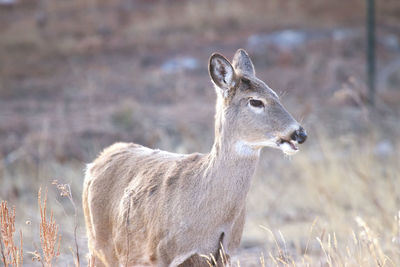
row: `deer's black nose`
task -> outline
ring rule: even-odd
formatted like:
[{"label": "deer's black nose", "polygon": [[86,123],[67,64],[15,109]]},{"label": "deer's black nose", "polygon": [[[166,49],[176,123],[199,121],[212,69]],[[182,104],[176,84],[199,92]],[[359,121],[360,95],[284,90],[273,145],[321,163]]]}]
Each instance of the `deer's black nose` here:
[{"label": "deer's black nose", "polygon": [[304,143],[306,141],[307,137],[307,136],[306,132],[303,127],[300,127],[299,129],[292,133],[291,138],[292,140],[296,141],[300,144]]}]

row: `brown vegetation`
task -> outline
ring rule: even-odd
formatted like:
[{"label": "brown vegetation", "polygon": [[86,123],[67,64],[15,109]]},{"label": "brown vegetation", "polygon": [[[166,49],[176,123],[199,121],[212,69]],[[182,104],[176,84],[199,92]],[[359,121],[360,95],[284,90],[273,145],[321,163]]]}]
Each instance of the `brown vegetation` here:
[{"label": "brown vegetation", "polygon": [[53,217],[53,212],[51,212],[49,219],[46,213],[47,209],[47,189],[43,201],[42,198],[41,189],[39,189],[38,198],[38,203],[40,214],[41,221],[39,225],[40,227],[40,237],[42,252],[43,257],[41,258],[44,266],[48,267],[53,266],[57,259],[60,253],[60,249],[61,235],[58,234],[59,230],[59,225],[55,221]]},{"label": "brown vegetation", "polygon": [[15,207],[10,211],[8,207],[6,201],[2,201],[0,205],[0,235],[1,257],[4,266],[9,266],[18,267],[22,266],[23,262],[23,244],[22,233],[20,230],[20,242],[19,247],[15,242],[14,237],[15,231]]}]

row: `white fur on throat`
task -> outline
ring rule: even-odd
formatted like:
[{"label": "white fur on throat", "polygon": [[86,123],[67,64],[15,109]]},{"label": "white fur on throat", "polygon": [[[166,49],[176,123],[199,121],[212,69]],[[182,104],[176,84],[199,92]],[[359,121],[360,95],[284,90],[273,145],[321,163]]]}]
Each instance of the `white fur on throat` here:
[{"label": "white fur on throat", "polygon": [[260,148],[256,148],[251,146],[249,143],[240,140],[235,143],[235,150],[238,155],[243,156],[258,156],[260,153]]},{"label": "white fur on throat", "polygon": [[255,142],[253,143],[240,140],[235,143],[235,151],[239,156],[246,157],[255,156],[259,156],[261,149],[261,148],[266,147],[276,148],[282,150],[283,153],[287,155],[292,155],[296,154],[299,150],[295,150],[287,143],[286,142],[279,145],[278,146],[276,138],[274,138],[269,140],[260,142]]}]

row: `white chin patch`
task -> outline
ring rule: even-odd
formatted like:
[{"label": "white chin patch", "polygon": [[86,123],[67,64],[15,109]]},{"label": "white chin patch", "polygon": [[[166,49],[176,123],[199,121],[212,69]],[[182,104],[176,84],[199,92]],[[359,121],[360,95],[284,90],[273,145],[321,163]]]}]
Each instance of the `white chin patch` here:
[{"label": "white chin patch", "polygon": [[278,145],[278,146],[282,151],[284,154],[288,155],[292,155],[296,154],[299,150],[296,145],[292,142],[291,143],[287,142],[283,142]]},{"label": "white chin patch", "polygon": [[297,142],[293,141],[288,141],[280,139],[276,140],[275,138],[272,139],[267,141],[259,142],[251,142],[239,141],[235,143],[235,149],[237,154],[241,156],[250,156],[259,155],[261,147],[268,147],[280,149],[284,154],[288,155],[292,155],[296,154],[299,150],[297,146]]},{"label": "white chin patch", "polygon": [[238,155],[243,156],[254,156],[259,154],[259,149],[256,148],[252,146],[248,143],[243,141],[237,141],[235,144],[235,150]]}]

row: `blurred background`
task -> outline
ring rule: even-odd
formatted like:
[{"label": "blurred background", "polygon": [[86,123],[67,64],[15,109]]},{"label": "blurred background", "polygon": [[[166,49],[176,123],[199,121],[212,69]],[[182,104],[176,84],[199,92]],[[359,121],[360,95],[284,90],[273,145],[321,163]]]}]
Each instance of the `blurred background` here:
[{"label": "blurred background", "polygon": [[[400,0],[376,0],[376,45],[375,106],[368,105],[366,0],[308,1],[288,0],[112,0],[0,0],[0,198],[16,208],[16,228],[22,230],[25,252],[33,251],[40,245],[37,197],[39,187],[48,188],[48,208],[52,209],[62,236],[59,266],[73,265],[74,233],[74,208],[69,200],[61,196],[51,181],[70,185],[78,219],[77,237],[82,263],[86,264],[87,245],[81,205],[81,193],[85,163],[91,162],[103,148],[117,141],[135,142],[147,146],[181,153],[208,152],[213,142],[215,93],[207,71],[208,58],[214,52],[220,52],[230,59],[238,48],[245,48],[253,59],[257,75],[280,95],[285,106],[307,129],[309,138],[295,157],[286,157],[278,150],[264,149],[248,199],[248,213],[241,248],[234,260],[240,260],[240,266],[261,266],[260,256],[267,266],[281,265],[314,266],[400,266],[400,258]],[[26,253],[25,266],[39,266]]]}]

